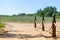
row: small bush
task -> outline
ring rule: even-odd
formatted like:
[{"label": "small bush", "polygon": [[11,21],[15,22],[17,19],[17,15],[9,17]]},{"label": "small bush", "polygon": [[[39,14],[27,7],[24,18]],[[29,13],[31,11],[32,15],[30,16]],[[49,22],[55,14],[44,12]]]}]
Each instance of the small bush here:
[{"label": "small bush", "polygon": [[5,24],[1,23],[0,24],[0,28],[4,27]]}]

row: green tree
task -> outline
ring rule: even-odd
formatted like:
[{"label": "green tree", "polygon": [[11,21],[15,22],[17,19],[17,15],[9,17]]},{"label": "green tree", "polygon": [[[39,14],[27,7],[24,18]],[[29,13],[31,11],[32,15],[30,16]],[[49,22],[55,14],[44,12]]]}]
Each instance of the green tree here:
[{"label": "green tree", "polygon": [[19,13],[18,16],[25,16],[27,14],[25,13]]},{"label": "green tree", "polygon": [[57,12],[56,7],[49,6],[47,7],[42,10],[41,9],[37,10],[36,16],[37,15],[38,16],[42,16],[42,15],[51,17],[53,13],[56,14]]},{"label": "green tree", "polygon": [[41,10],[38,10],[36,14],[37,16],[41,16],[44,15],[43,10],[39,9]]},{"label": "green tree", "polygon": [[11,16],[18,16],[14,14],[14,15]]},{"label": "green tree", "polygon": [[52,14],[56,14],[57,12],[56,7],[49,6],[45,8],[44,7],[44,11],[43,9],[45,16],[50,16],[51,18]]}]

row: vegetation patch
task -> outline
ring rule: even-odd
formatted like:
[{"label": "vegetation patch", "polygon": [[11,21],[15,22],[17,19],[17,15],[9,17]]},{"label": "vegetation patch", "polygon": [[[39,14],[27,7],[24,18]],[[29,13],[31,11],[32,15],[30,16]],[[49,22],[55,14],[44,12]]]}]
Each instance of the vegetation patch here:
[{"label": "vegetation patch", "polygon": [[0,23],[0,28],[4,27],[6,25],[4,23]]},{"label": "vegetation patch", "polygon": [[60,16],[56,16],[56,18],[60,19]]}]

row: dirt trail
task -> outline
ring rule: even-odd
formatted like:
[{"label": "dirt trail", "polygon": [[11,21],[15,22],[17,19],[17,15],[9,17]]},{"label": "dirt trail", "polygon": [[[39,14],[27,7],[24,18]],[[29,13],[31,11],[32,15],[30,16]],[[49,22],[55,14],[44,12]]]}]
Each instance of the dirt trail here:
[{"label": "dirt trail", "polygon": [[[6,26],[10,27],[9,25],[11,25],[11,31],[10,29],[9,32],[4,35],[0,38],[0,40],[60,40],[60,37],[52,38],[50,33],[46,31],[43,32],[39,26],[41,26],[39,23],[37,28],[34,28],[34,24],[32,23],[19,23],[11,22],[6,24],[10,24],[8,25]],[[60,36],[60,33],[58,33],[59,34]],[[3,37],[3,38],[2,39],[2,37]]]}]

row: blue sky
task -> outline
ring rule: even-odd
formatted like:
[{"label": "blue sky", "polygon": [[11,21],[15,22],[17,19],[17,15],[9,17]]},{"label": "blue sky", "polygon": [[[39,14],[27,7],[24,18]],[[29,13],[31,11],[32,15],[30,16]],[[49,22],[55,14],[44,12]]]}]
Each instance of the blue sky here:
[{"label": "blue sky", "polygon": [[60,0],[0,0],[0,15],[10,15],[22,13],[35,13],[38,9],[42,9],[48,6],[53,6],[54,7],[55,6],[59,12],[60,10]]}]

